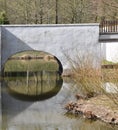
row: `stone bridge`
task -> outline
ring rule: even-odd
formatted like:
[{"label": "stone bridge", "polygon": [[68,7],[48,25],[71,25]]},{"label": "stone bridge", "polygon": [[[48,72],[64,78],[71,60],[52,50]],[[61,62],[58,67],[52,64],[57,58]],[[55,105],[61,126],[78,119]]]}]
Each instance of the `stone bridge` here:
[{"label": "stone bridge", "polygon": [[4,25],[0,26],[0,55],[1,53],[0,60],[1,63],[0,72],[3,68],[5,63],[8,59],[10,57],[16,53],[29,50],[35,50],[47,52],[55,56],[60,62],[64,70],[70,68],[69,62],[66,57],[65,54],[70,56],[72,59],[76,57],[77,54],[81,54],[83,56],[87,58],[88,54],[92,54],[93,58],[93,66],[98,67],[100,67],[101,61],[101,46],[99,43],[99,24],[93,24],[80,24],[52,25]]}]

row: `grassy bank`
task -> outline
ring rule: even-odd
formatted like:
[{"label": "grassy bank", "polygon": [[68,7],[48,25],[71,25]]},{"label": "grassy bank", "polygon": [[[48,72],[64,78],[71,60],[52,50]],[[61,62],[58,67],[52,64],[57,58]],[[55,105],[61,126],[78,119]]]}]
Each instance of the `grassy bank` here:
[{"label": "grassy bank", "polygon": [[33,60],[34,59],[30,60],[8,60],[6,63],[4,69],[5,67],[4,71],[6,72],[10,72],[8,71],[14,72],[16,71],[17,72],[30,70],[28,71],[40,71],[44,70],[49,71],[58,71],[59,66],[56,62],[46,61],[42,60],[44,59],[37,60]]},{"label": "grassy bank", "polygon": [[[59,67],[58,63],[57,62],[53,56],[47,53],[38,51],[23,51],[25,52],[21,52],[16,54],[9,58],[9,59],[6,63],[4,67],[4,71],[7,72],[20,72],[29,70],[30,71],[43,71],[41,70],[50,71],[58,71]],[[35,59],[38,57],[43,57],[40,59]]]}]

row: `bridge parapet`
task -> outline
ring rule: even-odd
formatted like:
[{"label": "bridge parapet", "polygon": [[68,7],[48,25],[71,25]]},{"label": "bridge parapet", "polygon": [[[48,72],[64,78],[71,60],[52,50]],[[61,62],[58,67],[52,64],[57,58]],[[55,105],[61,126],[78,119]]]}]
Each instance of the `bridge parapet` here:
[{"label": "bridge parapet", "polygon": [[114,20],[116,21],[104,21],[100,23],[99,28],[100,35],[99,40],[102,41],[118,41],[118,20]]},{"label": "bridge parapet", "polygon": [[118,20],[113,20],[115,21],[102,21],[100,24],[99,29],[100,27],[100,32],[101,34],[110,33],[118,33]]}]

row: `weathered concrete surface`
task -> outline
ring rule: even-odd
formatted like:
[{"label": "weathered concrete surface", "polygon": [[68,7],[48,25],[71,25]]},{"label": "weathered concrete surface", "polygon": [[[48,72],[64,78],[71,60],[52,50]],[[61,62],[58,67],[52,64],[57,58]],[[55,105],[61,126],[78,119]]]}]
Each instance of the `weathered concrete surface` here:
[{"label": "weathered concrete surface", "polygon": [[[0,27],[0,70],[1,70],[1,33],[2,27]],[[0,71],[0,75],[1,75],[1,71]]]},{"label": "weathered concrete surface", "polygon": [[[1,81],[0,84],[0,128],[1,130],[2,120],[2,113],[1,110],[2,112],[1,107],[2,107],[1,104]],[[0,55],[1,53],[1,26],[0,28]],[[0,71],[1,69],[1,55],[0,57]],[[1,75],[1,70],[0,72],[0,77]]]},{"label": "weathered concrete surface", "polygon": [[94,57],[94,61],[97,61],[97,65],[100,65],[100,44],[98,44],[99,38],[99,24],[80,24],[74,25],[70,24],[72,25],[16,25],[2,26],[2,55],[1,53],[2,58],[1,63],[3,69],[4,64],[10,56],[18,52],[24,51],[27,50],[37,50],[47,52],[55,56],[59,59],[62,64],[63,68],[65,69],[69,68],[69,63],[66,58],[65,59],[64,53],[71,54],[72,58],[74,58],[76,54],[81,52],[82,55],[86,55],[87,57],[88,53],[91,53]]}]

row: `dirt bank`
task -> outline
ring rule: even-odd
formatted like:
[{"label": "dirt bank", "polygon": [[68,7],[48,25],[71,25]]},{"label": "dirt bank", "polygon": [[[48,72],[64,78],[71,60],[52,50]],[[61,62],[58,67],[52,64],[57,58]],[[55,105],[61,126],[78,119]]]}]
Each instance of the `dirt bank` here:
[{"label": "dirt bank", "polygon": [[99,119],[105,122],[114,124],[118,125],[118,104],[115,104],[113,100],[111,100],[105,95],[98,95],[100,96],[93,97],[89,99],[83,99],[81,98],[75,102],[71,102],[66,105],[65,108],[67,111],[67,112],[75,114],[79,114],[79,113],[83,114],[84,117],[90,119]]}]

